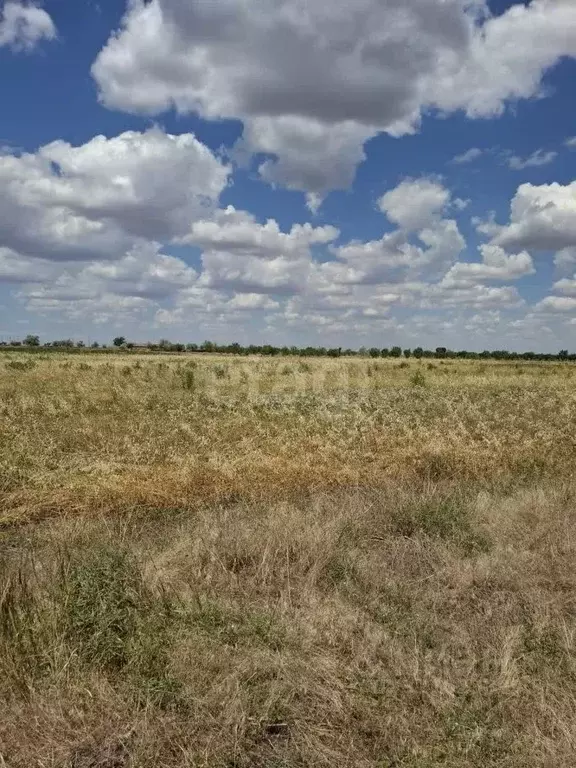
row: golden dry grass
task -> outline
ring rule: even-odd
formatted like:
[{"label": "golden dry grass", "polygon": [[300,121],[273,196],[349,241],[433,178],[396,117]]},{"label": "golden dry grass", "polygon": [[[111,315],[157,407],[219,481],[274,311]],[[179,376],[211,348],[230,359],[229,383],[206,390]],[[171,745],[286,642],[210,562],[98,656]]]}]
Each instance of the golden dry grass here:
[{"label": "golden dry grass", "polygon": [[28,368],[10,366],[27,358],[13,354],[0,361],[2,528],[0,532],[0,765],[18,768],[284,768],[302,766],[441,768],[570,768],[576,752],[576,487],[573,480],[576,401],[572,366],[457,362],[452,364],[355,360],[266,360],[156,356],[51,356]]},{"label": "golden dry grass", "polygon": [[24,368],[23,356],[6,356],[0,363],[0,491],[5,522],[68,512],[75,513],[137,505],[182,507],[240,499],[260,500],[337,488],[380,487],[392,481],[460,479],[488,484],[571,474],[575,444],[576,389],[573,366],[558,364],[414,363],[356,360],[263,360],[161,356],[59,356],[31,357],[32,368]]}]

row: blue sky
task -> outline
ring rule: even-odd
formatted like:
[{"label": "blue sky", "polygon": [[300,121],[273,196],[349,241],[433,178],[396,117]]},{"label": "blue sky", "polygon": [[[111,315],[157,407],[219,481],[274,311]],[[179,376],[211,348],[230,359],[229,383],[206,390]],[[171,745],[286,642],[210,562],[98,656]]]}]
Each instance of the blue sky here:
[{"label": "blue sky", "polygon": [[6,339],[38,332],[43,339],[70,337],[106,341],[119,333],[141,341],[161,338],[345,346],[434,346],[555,350],[575,347],[576,317],[576,4],[568,0],[534,0],[524,3],[453,0],[335,0],[327,6],[319,0],[220,0],[135,0],[126,7],[111,0],[47,0],[42,4],[4,2],[0,19],[0,337]]}]

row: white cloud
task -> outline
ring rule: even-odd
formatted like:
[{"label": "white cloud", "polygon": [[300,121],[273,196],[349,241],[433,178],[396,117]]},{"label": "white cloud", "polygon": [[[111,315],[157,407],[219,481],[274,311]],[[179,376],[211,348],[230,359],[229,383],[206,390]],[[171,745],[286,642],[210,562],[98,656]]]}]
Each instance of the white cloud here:
[{"label": "white cloud", "polygon": [[265,160],[259,167],[260,176],[271,184],[298,190],[307,190],[308,207],[315,213],[325,195],[331,189],[344,189],[350,187],[353,182],[356,168],[365,158],[363,147],[365,140],[370,137],[371,131],[352,121],[328,125],[317,120],[295,116],[259,117],[251,119],[246,125],[242,146],[250,152],[263,152],[275,158]]},{"label": "white cloud", "polygon": [[511,203],[510,222],[495,234],[493,243],[513,252],[523,249],[546,251],[553,251],[576,247],[576,181],[566,185],[555,183],[547,185],[535,186],[529,183],[520,185]]},{"label": "white cloud", "polygon": [[572,278],[563,278],[553,284],[553,289],[565,295],[570,296],[576,297],[576,275]]},{"label": "white cloud", "polygon": [[576,266],[576,246],[561,249],[554,255],[554,265],[560,270],[564,272],[568,271]]},{"label": "white cloud", "polygon": [[329,243],[339,235],[338,230],[332,226],[314,227],[307,223],[303,225],[294,224],[289,232],[282,232],[275,220],[269,220],[264,224],[259,224],[252,215],[229,206],[227,209],[218,211],[213,218],[196,222],[182,241],[199,246],[203,249],[202,259],[203,271],[201,278],[202,285],[219,290],[225,289],[253,293],[289,294],[303,290],[309,277],[312,266],[311,247]]},{"label": "white cloud", "polygon": [[282,255],[297,257],[307,253],[309,246],[316,244],[325,244],[333,241],[340,232],[333,226],[314,227],[308,223],[303,225],[294,224],[289,233],[283,233],[275,220],[271,219],[261,226],[251,214],[229,206],[216,212],[213,218],[192,223],[191,231],[180,241],[197,245],[207,250],[223,251],[232,250],[248,255],[256,255],[264,258]]},{"label": "white cloud", "polygon": [[439,183],[426,178],[414,180],[407,179],[381,197],[378,202],[379,208],[390,220],[404,230],[411,231],[422,229],[438,218],[450,200],[450,192]]},{"label": "white cloud", "polygon": [[559,154],[555,151],[545,151],[542,149],[538,149],[526,158],[522,158],[516,155],[511,155],[507,157],[506,161],[510,169],[515,170],[522,170],[529,167],[540,167],[548,164],[554,161]]},{"label": "white cloud", "polygon": [[56,29],[50,15],[44,10],[33,3],[19,2],[12,0],[7,0],[0,15],[0,47],[8,46],[17,51],[31,51],[42,39],[53,40],[56,36]]},{"label": "white cloud", "polygon": [[466,286],[456,286],[443,282],[429,287],[423,297],[422,306],[430,308],[439,308],[464,307],[468,309],[500,309],[517,307],[522,305],[523,301],[518,292],[513,286],[487,286],[480,284],[470,284]]},{"label": "white cloud", "polygon": [[109,139],[99,135],[78,148],[60,140],[44,146],[34,154],[0,154],[0,246],[7,247],[28,257],[42,257],[58,261],[120,258],[138,238],[164,240],[186,234],[194,219],[204,216],[212,210],[228,179],[229,169],[190,133],[172,137],[156,128],[143,133],[127,132]]},{"label": "white cloud", "polygon": [[454,264],[444,278],[444,282],[458,284],[474,283],[485,280],[510,281],[534,273],[534,269],[531,257],[526,251],[509,255],[499,246],[484,244],[479,247],[483,262],[458,262]]},{"label": "white cloud", "polygon": [[228,302],[228,307],[234,309],[243,311],[266,310],[276,309],[280,306],[277,302],[264,295],[256,293],[245,293],[243,294],[235,294],[233,298]]},{"label": "white cloud", "polygon": [[455,220],[443,218],[443,212],[450,206],[451,193],[438,182],[424,178],[412,180],[405,180],[381,197],[378,202],[379,207],[389,220],[399,226],[398,230],[385,234],[381,239],[367,242],[353,241],[345,245],[331,249],[338,261],[322,265],[321,272],[332,281],[341,284],[376,284],[388,282],[401,282],[425,272],[429,279],[436,273],[449,267],[466,245]]},{"label": "white cloud", "polygon": [[[180,259],[160,253],[157,245],[141,243],[119,260],[61,264],[54,262],[44,262],[44,270],[36,270],[35,276],[27,270],[18,281],[23,284],[18,295],[25,303],[28,309],[44,314],[49,313],[95,322],[109,322],[116,310],[123,319],[151,308],[157,303],[167,299],[172,300],[183,290],[195,284],[197,277],[196,272]],[[16,262],[26,266],[29,261],[17,256]],[[2,262],[0,258],[0,278],[2,278]],[[37,267],[39,260],[30,260],[37,263],[32,265]]]},{"label": "white cloud", "polygon": [[553,312],[562,313],[571,313],[576,312],[576,298],[565,296],[548,296],[541,300],[535,307],[535,311]]},{"label": "white cloud", "polygon": [[564,143],[566,147],[570,148],[571,149],[576,148],[576,136],[574,136],[566,139]]},{"label": "white cloud", "polygon": [[273,157],[260,167],[267,181],[306,191],[311,208],[331,189],[350,185],[356,165],[362,161],[365,140],[383,131],[395,136],[416,131],[423,112],[436,109],[447,113],[463,109],[470,118],[499,115],[507,102],[542,95],[541,78],[563,56],[576,56],[576,5],[570,0],[533,0],[528,5],[516,4],[500,16],[492,17],[484,0],[362,0],[324,4],[318,0],[261,0],[256,8],[243,0],[185,3],[180,0],[131,0],[120,30],[112,35],[91,68],[105,106],[154,115],[173,107],[180,113],[196,112],[208,119],[237,118],[245,123],[245,145],[250,151],[268,153]]},{"label": "white cloud", "polygon": [[576,22],[576,5],[570,0],[534,0],[525,4],[515,3],[501,15],[490,17],[476,29],[470,40],[466,58],[457,62],[450,55],[442,57],[439,75],[432,84],[431,101],[442,110],[464,109],[468,117],[486,117],[501,114],[506,102],[542,95],[542,77],[562,56],[576,56],[576,38],[573,33]]},{"label": "white cloud", "polygon": [[483,150],[479,148],[471,148],[463,153],[456,156],[451,161],[456,164],[466,164],[474,161],[479,158],[483,155]]}]

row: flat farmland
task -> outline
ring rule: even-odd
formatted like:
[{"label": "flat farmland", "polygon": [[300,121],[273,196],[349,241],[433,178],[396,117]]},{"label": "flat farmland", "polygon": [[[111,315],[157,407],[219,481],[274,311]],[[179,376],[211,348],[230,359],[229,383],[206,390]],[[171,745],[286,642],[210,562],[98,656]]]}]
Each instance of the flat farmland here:
[{"label": "flat farmland", "polygon": [[572,766],[576,745],[576,505],[576,367],[569,363],[226,356],[180,354],[4,352],[0,358],[0,756],[7,766],[130,768],[197,766],[406,766],[412,768],[483,766]]}]

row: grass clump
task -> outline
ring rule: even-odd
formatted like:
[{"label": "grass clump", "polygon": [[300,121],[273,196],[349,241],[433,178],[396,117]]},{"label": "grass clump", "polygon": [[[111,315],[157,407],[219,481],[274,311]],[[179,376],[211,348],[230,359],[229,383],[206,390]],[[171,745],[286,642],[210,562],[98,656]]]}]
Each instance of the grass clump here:
[{"label": "grass clump", "polygon": [[422,387],[426,386],[426,378],[423,373],[419,369],[412,374],[410,378],[410,382],[413,387]]},{"label": "grass clump", "polygon": [[21,371],[26,371],[33,370],[36,366],[36,362],[32,360],[27,360],[23,361],[19,360],[10,360],[5,364],[6,368],[10,370]]},{"label": "grass clump", "polygon": [[76,669],[76,674],[105,673],[117,682],[124,682],[139,700],[168,703],[168,692],[176,693],[178,687],[168,674],[168,652],[178,614],[171,600],[163,592],[153,593],[145,584],[138,566],[126,550],[108,544],[87,547],[78,552],[64,551],[55,555],[54,570],[41,581],[34,566],[21,566],[2,579],[3,596],[0,608],[0,646],[3,652],[0,667],[5,680],[10,680],[18,691],[26,691],[28,695],[43,681],[47,684],[61,676],[66,666]]},{"label": "grass clump", "polygon": [[469,508],[461,499],[441,499],[414,504],[394,511],[392,515],[392,528],[396,534],[410,538],[421,536],[440,539],[454,544],[468,553],[487,552],[490,548],[490,542],[487,536],[475,527]]}]

